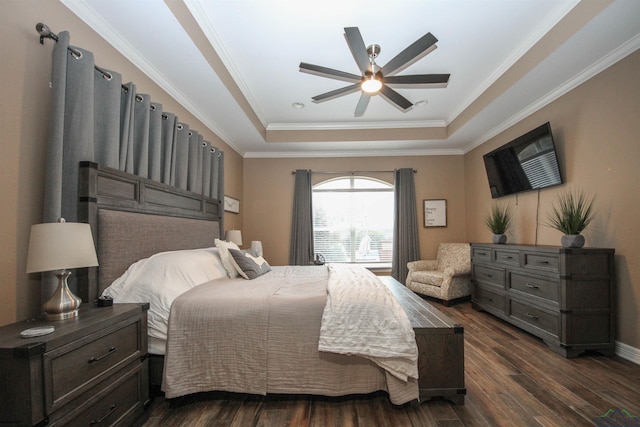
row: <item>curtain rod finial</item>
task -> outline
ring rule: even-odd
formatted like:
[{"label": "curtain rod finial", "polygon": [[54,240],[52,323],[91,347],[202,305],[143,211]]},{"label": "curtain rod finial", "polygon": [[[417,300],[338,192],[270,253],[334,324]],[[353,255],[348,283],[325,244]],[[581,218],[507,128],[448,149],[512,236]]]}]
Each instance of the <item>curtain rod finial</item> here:
[{"label": "curtain rod finial", "polygon": [[53,33],[52,33],[50,29],[47,25],[42,23],[38,23],[35,28],[36,28],[36,30],[40,35],[40,44],[43,44],[44,40],[44,38],[50,38],[56,41],[57,43],[58,39],[58,36]]}]

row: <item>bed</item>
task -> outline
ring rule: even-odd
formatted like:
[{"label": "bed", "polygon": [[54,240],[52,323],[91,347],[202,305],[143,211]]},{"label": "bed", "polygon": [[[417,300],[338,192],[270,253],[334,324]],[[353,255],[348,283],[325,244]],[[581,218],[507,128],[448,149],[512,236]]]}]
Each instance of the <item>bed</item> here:
[{"label": "bed", "polygon": [[[200,263],[208,267],[186,280],[186,285],[163,305],[171,320],[150,319],[149,324],[166,322],[166,337],[150,333],[151,385],[161,384],[168,398],[212,390],[260,394],[277,393],[337,396],[386,391],[394,405],[438,397],[447,398],[458,404],[464,403],[463,329],[389,277],[382,282],[366,270],[342,266],[275,266],[252,280],[225,275],[224,267],[219,265],[221,247],[212,247],[223,231],[223,216],[219,201],[84,161],[80,168],[80,220],[91,224],[101,267],[80,275],[77,292],[86,301],[91,301],[142,264],[150,271],[164,268],[164,273],[152,273],[150,283],[159,283],[172,262]],[[352,335],[346,341],[335,324],[358,324],[357,318],[337,320],[332,327],[326,327],[323,319],[337,316],[339,300],[350,284],[344,285],[347,275],[358,276],[359,301],[371,286],[380,288],[388,311],[400,311],[399,320],[384,320],[384,329],[374,322],[363,322],[379,329],[369,334],[377,336],[395,328],[409,328],[411,340],[404,337],[390,345],[380,344],[375,351]],[[242,297],[229,304],[228,296]],[[201,312],[197,319],[185,314]],[[341,311],[353,312],[352,307]]]}]

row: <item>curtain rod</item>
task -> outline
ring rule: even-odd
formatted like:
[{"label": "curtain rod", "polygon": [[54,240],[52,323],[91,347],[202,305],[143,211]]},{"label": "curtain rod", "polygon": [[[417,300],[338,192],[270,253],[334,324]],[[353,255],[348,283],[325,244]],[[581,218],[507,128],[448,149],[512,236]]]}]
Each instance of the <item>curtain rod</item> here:
[{"label": "curtain rod", "polygon": [[[53,33],[47,25],[42,23],[38,23],[35,28],[40,35],[40,44],[44,44],[44,39],[49,38],[53,40],[57,43],[59,39],[57,34]],[[102,69],[96,65],[94,65],[94,68],[103,75],[105,79],[109,80],[113,77],[112,74],[107,71]],[[68,46],[67,49],[76,59],[80,59],[83,55],[81,51]]]},{"label": "curtain rod", "polygon": [[[352,174],[371,173],[393,173],[398,169],[393,169],[395,170],[383,170],[371,171],[373,170],[367,171],[320,171],[314,172],[316,171],[310,171],[314,174],[349,174],[354,175]],[[413,173],[417,173],[417,169],[412,169]],[[296,171],[291,171],[292,175],[296,173]]]}]

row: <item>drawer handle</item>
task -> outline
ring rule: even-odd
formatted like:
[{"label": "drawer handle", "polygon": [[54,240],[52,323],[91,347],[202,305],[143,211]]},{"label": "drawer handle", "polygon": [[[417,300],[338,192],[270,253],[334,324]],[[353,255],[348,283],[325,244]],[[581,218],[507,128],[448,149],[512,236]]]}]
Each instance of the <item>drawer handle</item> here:
[{"label": "drawer handle", "polygon": [[491,278],[493,277],[492,274],[485,274],[486,277]]},{"label": "drawer handle", "polygon": [[549,264],[549,261],[538,261],[538,264]]},{"label": "drawer handle", "polygon": [[117,406],[114,404],[112,404],[108,412],[103,417],[98,420],[92,420],[90,423],[90,425],[100,424],[106,419],[116,410]]},{"label": "drawer handle", "polygon": [[511,256],[504,256],[503,258],[507,260],[511,260],[514,258]]},{"label": "drawer handle", "polygon": [[118,349],[115,347],[111,347],[108,351],[108,352],[98,357],[94,357],[92,356],[88,361],[88,363],[92,363],[97,362],[101,360],[114,353]]},{"label": "drawer handle", "polygon": [[527,282],[526,287],[534,289],[538,289],[540,288],[536,285],[533,285],[528,283]]},{"label": "drawer handle", "polygon": [[538,317],[534,315],[527,313],[526,316],[534,320],[538,320]]}]

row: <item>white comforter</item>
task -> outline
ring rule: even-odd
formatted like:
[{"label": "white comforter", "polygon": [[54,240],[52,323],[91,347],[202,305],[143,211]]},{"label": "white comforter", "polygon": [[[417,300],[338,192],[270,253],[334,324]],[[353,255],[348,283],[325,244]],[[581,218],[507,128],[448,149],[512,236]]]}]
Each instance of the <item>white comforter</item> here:
[{"label": "white comforter", "polygon": [[323,313],[318,350],[322,351],[366,357],[399,379],[406,381],[410,378],[418,379],[418,371],[417,367],[418,353],[414,332],[406,314],[388,288],[371,272],[363,268],[347,265],[329,264],[328,299]]}]

